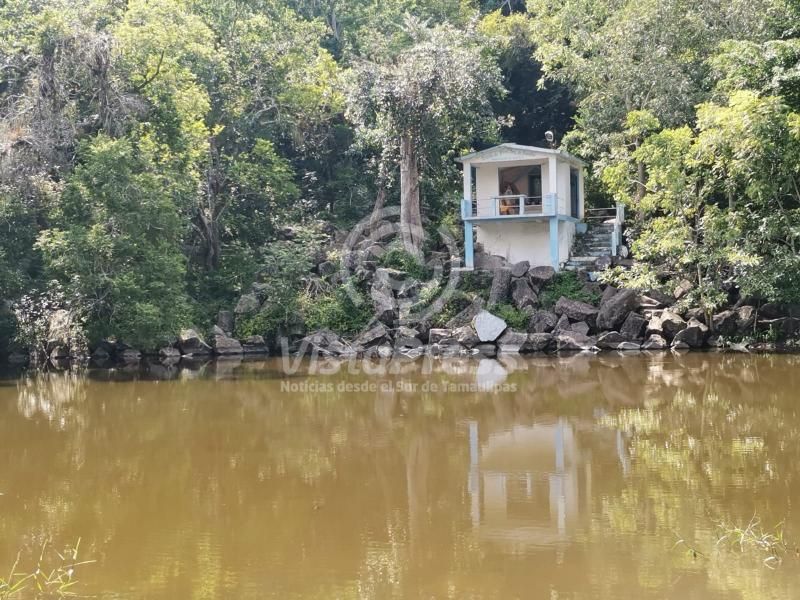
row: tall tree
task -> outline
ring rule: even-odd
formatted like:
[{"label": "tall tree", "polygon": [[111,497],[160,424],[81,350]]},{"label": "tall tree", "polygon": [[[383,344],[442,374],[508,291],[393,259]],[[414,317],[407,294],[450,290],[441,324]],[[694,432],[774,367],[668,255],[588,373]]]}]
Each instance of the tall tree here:
[{"label": "tall tree", "polygon": [[419,252],[422,239],[422,223],[420,201],[420,179],[445,155],[452,156],[456,150],[466,147],[475,139],[495,135],[497,124],[492,113],[490,97],[502,91],[500,73],[495,60],[486,49],[483,38],[472,28],[462,31],[448,25],[441,25],[430,28],[417,19],[407,18],[404,29],[410,40],[408,47],[382,62],[360,61],[354,66],[348,93],[349,116],[355,124],[363,142],[380,150],[383,171],[397,164],[400,174],[400,214],[402,235],[406,249],[413,253]]}]

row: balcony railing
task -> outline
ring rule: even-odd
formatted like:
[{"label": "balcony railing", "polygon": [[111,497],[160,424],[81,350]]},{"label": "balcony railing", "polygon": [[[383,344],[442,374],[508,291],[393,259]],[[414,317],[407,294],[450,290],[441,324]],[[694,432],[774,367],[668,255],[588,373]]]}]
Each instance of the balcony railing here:
[{"label": "balcony railing", "polygon": [[516,195],[502,195],[468,201],[464,201],[462,205],[462,218],[507,218],[550,215],[555,214],[555,208],[557,204],[557,198],[553,195],[544,197],[538,196]]}]

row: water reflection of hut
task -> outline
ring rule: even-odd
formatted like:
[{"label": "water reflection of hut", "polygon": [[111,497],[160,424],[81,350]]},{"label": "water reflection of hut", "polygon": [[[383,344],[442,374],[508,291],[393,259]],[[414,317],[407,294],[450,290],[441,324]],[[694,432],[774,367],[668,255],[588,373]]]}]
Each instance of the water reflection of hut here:
[{"label": "water reflection of hut", "polygon": [[578,524],[582,500],[587,507],[591,494],[591,466],[588,455],[583,453],[573,428],[564,418],[525,426],[518,425],[506,430],[490,433],[481,443],[477,421],[469,423],[470,461],[469,487],[472,521],[481,538],[515,546],[540,546],[566,542]]}]

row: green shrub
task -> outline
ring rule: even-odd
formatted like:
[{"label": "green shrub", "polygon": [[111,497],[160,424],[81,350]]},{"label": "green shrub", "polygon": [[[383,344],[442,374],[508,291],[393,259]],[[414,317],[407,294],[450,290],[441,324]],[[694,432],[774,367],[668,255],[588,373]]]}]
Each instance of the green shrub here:
[{"label": "green shrub", "polygon": [[241,317],[236,320],[236,336],[242,338],[254,335],[260,335],[269,340],[274,340],[278,337],[285,334],[295,326],[301,326],[302,322],[299,316],[299,308],[296,300],[280,302],[273,302],[267,300],[257,314],[246,317]]},{"label": "green shrub", "polygon": [[404,272],[413,278],[421,281],[430,278],[430,270],[413,255],[404,249],[398,246],[391,246],[380,258],[378,262],[383,267],[396,269]]},{"label": "green shrub", "polygon": [[[371,306],[354,286],[347,287],[341,286],[331,292],[314,297],[306,295],[300,297],[300,308],[305,324],[310,330],[323,329],[329,329],[340,334],[354,334],[362,330],[368,323],[372,316]],[[355,301],[360,298],[360,302]]]},{"label": "green shrub", "polygon": [[464,272],[461,276],[459,283],[459,289],[467,293],[482,297],[484,300],[488,300],[489,294],[491,289],[493,274],[488,271],[479,271]]},{"label": "green shrub", "polygon": [[499,304],[491,309],[492,313],[501,318],[513,329],[518,330],[526,330],[531,316],[509,304]]},{"label": "green shrub", "polygon": [[562,296],[568,299],[584,302],[591,304],[597,304],[600,298],[599,294],[585,288],[583,283],[577,274],[569,271],[565,271],[556,274],[554,278],[543,288],[539,296],[539,300],[544,308],[552,308]]}]

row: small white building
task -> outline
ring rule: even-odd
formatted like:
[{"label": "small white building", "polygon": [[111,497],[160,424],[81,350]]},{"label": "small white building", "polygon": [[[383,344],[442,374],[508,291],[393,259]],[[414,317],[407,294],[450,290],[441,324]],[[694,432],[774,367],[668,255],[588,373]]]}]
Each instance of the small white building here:
[{"label": "small white building", "polygon": [[526,260],[533,266],[551,266],[557,270],[568,260],[576,230],[584,216],[584,162],[566,152],[559,150],[506,143],[488,149],[463,156],[459,160],[463,165],[463,191],[462,212],[465,240],[465,266],[469,269],[474,268],[474,245],[473,232],[487,254],[498,255],[513,263]]}]

